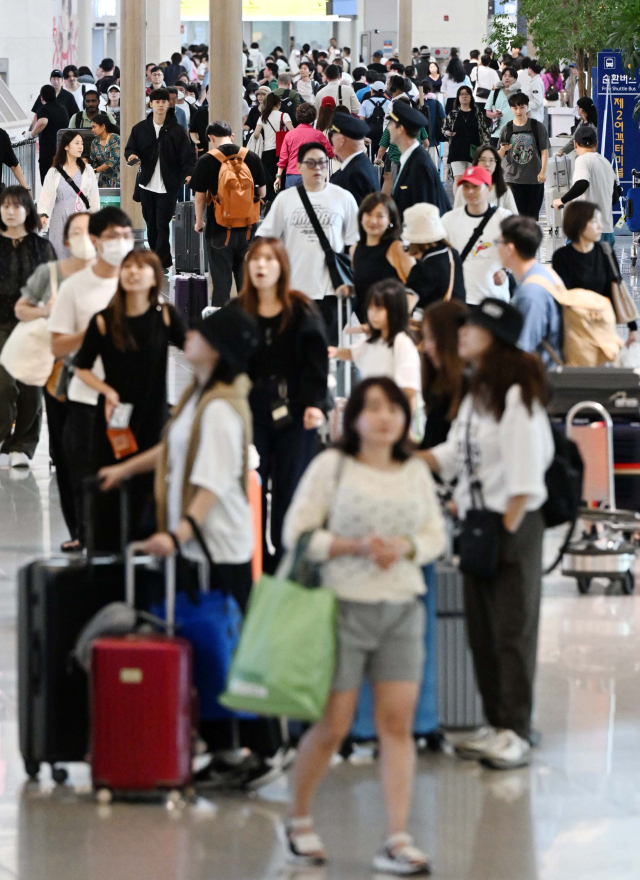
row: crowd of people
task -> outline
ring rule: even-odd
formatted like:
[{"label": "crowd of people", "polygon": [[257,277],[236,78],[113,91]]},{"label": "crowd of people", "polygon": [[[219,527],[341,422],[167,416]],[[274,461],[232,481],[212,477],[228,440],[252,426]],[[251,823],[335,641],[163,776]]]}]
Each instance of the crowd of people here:
[{"label": "crowd of people", "polygon": [[[533,695],[542,575],[543,506],[554,443],[546,411],[546,370],[564,350],[561,289],[586,288],[611,299],[621,272],[612,246],[616,174],[598,151],[593,107],[581,98],[573,146],[577,155],[571,188],[561,199],[567,245],[554,253],[552,269],[538,262],[549,139],[540,110],[560,92],[558,77],[516,51],[499,64],[490,49],[463,62],[454,51],[445,70],[417,47],[408,66],[375,52],[371,64],[359,66],[334,40],[326,52],[277,49],[265,59],[257,42],[243,50],[243,132],[221,119],[208,124],[209,59],[205,47],[193,46],[146,70],[149,115],[126,134],[126,163],[139,166],[136,191],[146,223],[148,248],[135,248],[131,219],[117,207],[100,208],[99,188],[120,185],[119,72],[111,59],[103,59],[96,79],[84,68],[55,69],[34,107],[43,185],[35,204],[9,146],[1,153],[19,182],[0,191],[0,351],[20,326],[41,321],[41,355],[56,361],[44,388],[0,358],[0,437],[2,458],[12,467],[28,466],[38,443],[44,401],[62,510],[70,534],[63,551],[82,551],[86,542],[84,480],[98,474],[104,491],[93,532],[98,549],[114,550],[120,542],[116,487],[127,481],[132,487],[132,537],[145,538],[148,552],[163,557],[180,550],[197,558],[199,531],[213,560],[212,581],[226,586],[245,610],[252,587],[253,531],[247,489],[251,444],[257,452],[263,491],[263,569],[272,574],[303,534],[312,535],[306,551],[338,598],[337,668],[325,716],[303,734],[292,770],[292,810],[284,828],[288,855],[302,864],[322,865],[328,856],[312,818],[314,797],[335,751],[348,735],[365,673],[374,687],[387,834],[373,868],[404,875],[428,872],[430,860],[407,833],[415,755],[412,726],[424,664],[424,595],[434,562],[447,551],[445,519],[434,481],[454,486],[452,510],[461,526],[479,501],[500,519],[500,549],[493,570],[464,573],[469,642],[488,726],[456,743],[457,755],[505,770],[531,761]],[[195,201],[195,234],[205,233],[216,312],[188,327],[166,295],[172,256],[170,224],[185,183]],[[220,741],[212,767],[251,788],[283,771],[286,746],[277,726],[254,722],[244,731],[253,762],[225,766]],[[182,350],[194,379],[170,415],[166,379],[170,345]],[[340,434],[326,450],[326,422],[334,405],[329,378],[353,376]],[[455,187],[452,206],[437,165],[444,140]],[[343,327],[343,300],[353,303],[351,327]],[[629,342],[636,340],[637,322],[628,319]],[[90,149],[78,129],[91,129]]]}]

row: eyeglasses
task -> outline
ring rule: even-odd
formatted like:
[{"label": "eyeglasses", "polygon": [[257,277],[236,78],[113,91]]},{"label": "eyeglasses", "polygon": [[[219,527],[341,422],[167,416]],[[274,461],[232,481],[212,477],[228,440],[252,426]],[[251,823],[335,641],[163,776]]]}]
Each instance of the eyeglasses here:
[{"label": "eyeglasses", "polygon": [[324,170],[328,168],[328,160],[318,160],[308,159],[310,160],[305,160],[300,164],[306,165],[308,169],[312,171],[317,169]]},{"label": "eyeglasses", "polygon": [[498,247],[499,246],[504,245],[505,243],[504,239],[501,237],[497,238],[493,241],[494,246]]}]

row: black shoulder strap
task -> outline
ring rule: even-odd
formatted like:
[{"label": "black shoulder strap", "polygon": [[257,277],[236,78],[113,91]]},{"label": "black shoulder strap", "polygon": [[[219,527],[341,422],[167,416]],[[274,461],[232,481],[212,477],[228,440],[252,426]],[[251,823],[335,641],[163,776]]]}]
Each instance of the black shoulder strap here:
[{"label": "black shoulder strap", "polygon": [[474,230],[469,240],[460,255],[461,262],[464,263],[475,244],[482,235],[486,227],[498,209],[494,206],[488,209],[482,220]]},{"label": "black shoulder strap", "polygon": [[334,252],[320,223],[303,185],[297,187],[298,192],[309,219],[316,234],[323,251],[327,257],[334,258]]},{"label": "black shoulder strap", "polygon": [[512,137],[514,128],[513,121],[509,121],[505,127],[505,133],[508,137],[509,139]]},{"label": "black shoulder strap", "polygon": [[538,120],[532,119],[531,120],[533,137],[535,142],[537,151],[539,156],[541,156],[540,138],[539,138],[541,122],[540,124]]},{"label": "black shoulder strap", "polygon": [[58,167],[59,172],[63,178],[82,200],[88,211],[90,207],[90,203],[85,194],[81,192],[81,191],[73,180],[66,172],[63,167]]}]

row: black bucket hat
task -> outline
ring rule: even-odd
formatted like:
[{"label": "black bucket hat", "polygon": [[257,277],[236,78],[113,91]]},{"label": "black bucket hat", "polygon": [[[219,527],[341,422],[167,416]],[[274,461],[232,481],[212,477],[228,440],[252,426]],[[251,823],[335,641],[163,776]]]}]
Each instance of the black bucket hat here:
[{"label": "black bucket hat", "polygon": [[480,326],[492,333],[495,337],[510,345],[516,347],[523,327],[524,319],[520,311],[510,304],[500,299],[491,297],[486,299],[477,307],[470,311],[466,323]]}]

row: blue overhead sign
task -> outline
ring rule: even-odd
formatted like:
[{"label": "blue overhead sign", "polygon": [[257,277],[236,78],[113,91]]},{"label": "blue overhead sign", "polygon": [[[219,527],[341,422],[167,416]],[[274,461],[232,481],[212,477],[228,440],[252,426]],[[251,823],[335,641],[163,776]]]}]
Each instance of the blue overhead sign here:
[{"label": "blue overhead sign", "polygon": [[597,73],[593,97],[598,109],[598,127],[600,152],[615,165],[617,159],[617,169],[625,194],[631,183],[632,169],[640,170],[640,130],[633,118],[633,113],[640,89],[640,77],[637,70],[634,75],[623,66],[621,53],[614,51],[598,52]]}]

